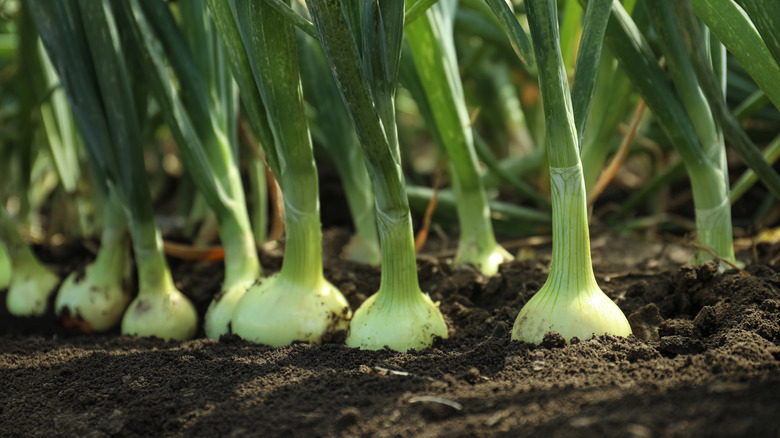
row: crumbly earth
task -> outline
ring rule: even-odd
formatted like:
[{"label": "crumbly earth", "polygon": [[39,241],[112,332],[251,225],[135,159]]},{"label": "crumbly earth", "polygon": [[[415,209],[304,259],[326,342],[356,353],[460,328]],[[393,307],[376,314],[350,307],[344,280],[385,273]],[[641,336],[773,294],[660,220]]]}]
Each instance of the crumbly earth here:
[{"label": "crumbly earth", "polygon": [[[528,244],[513,248],[525,259],[502,265],[499,274],[487,279],[470,270],[453,270],[444,258],[420,257],[419,266],[421,285],[440,305],[451,329],[450,337],[420,352],[362,351],[343,346],[343,333],[318,346],[301,344],[280,348],[255,345],[227,335],[218,342],[202,338],[180,343],[120,336],[116,332],[100,335],[77,335],[61,327],[53,315],[31,320],[12,318],[2,308],[0,322],[0,436],[301,436],[461,436],[780,437],[780,246],[759,245],[744,274],[733,269],[717,276],[713,264],[695,268],[684,264],[691,251],[672,243],[640,242],[606,234],[592,240],[598,282],[630,317],[636,336],[621,338],[606,336],[566,343],[559,335],[549,334],[541,347],[510,341],[509,331],[520,308],[545,281],[550,248]],[[339,260],[334,249],[326,257],[326,277],[344,292],[354,309],[379,286],[379,270]],[[220,265],[172,262],[176,283],[204,311],[212,294],[219,288],[222,272]],[[64,248],[39,250],[42,258],[65,273],[89,253],[80,245]],[[279,249],[267,248],[262,259],[267,272],[279,268]],[[344,243],[344,233],[330,235],[334,247]]]}]

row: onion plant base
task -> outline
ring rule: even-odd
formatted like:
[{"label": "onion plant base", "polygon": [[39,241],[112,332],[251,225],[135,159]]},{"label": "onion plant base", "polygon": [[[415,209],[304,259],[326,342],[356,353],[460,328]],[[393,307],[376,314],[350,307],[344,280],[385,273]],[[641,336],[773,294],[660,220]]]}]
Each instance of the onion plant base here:
[{"label": "onion plant base", "polygon": [[349,242],[344,248],[342,256],[344,259],[374,266],[378,266],[381,262],[381,251],[378,243],[375,239],[374,241],[356,235],[351,237]]},{"label": "onion plant base", "polygon": [[109,276],[94,264],[87,266],[85,274],[75,272],[68,276],[60,288],[55,303],[55,312],[59,317],[71,319],[83,332],[99,332],[108,330],[120,322],[131,297],[130,291],[123,283],[121,275]]},{"label": "onion plant base", "polygon": [[140,295],[133,300],[124,315],[121,329],[123,335],[154,336],[168,340],[185,340],[193,337],[197,327],[197,314],[193,305],[186,296],[174,288],[171,283],[170,289],[164,293],[152,293]]},{"label": "onion plant base", "polygon": [[438,307],[427,294],[417,292],[405,300],[389,301],[380,291],[366,300],[356,312],[350,323],[346,344],[351,347],[356,347],[369,350],[379,350],[386,347],[396,351],[420,350],[431,346],[436,337],[447,338],[448,334],[447,326]]},{"label": "onion plant base", "polygon": [[524,306],[517,317],[512,330],[512,339],[538,344],[549,331],[559,332],[568,342],[572,337],[588,339],[594,335],[607,334],[627,336],[632,332],[626,317],[615,303],[600,289],[594,275],[590,254],[590,245],[583,173],[580,163],[569,167],[550,167],[551,183],[551,198],[553,206],[553,250],[549,276],[543,286]]},{"label": "onion plant base", "polygon": [[238,302],[231,323],[232,332],[246,340],[275,347],[288,345],[296,341],[308,342],[314,344],[320,344],[324,335],[337,331],[346,329],[351,313],[347,300],[337,288],[321,277],[313,286],[279,274],[275,274],[262,280],[250,288]]},{"label": "onion plant base", "polygon": [[9,312],[16,316],[41,316],[45,314],[50,296],[55,290],[60,281],[58,277],[34,259],[34,263],[16,264],[12,265],[11,278],[6,299],[6,306]]},{"label": "onion plant base", "polygon": [[232,287],[219,293],[211,302],[205,316],[204,326],[206,337],[217,340],[221,335],[230,333],[231,321],[237,304],[245,294],[251,285],[251,284],[242,283],[233,285]]},{"label": "onion plant base", "polygon": [[[733,236],[731,217],[731,205],[727,196],[722,203],[717,207],[706,209],[701,209],[697,208],[695,217],[697,226],[698,240],[706,247],[711,250],[721,258],[736,264],[736,260],[733,245],[732,234]],[[694,262],[699,265],[713,259],[713,255],[706,250],[700,249],[696,254]],[[731,267],[726,263],[720,260],[719,267],[721,273]]]},{"label": "onion plant base", "polygon": [[525,305],[516,319],[512,331],[511,339],[537,344],[541,343],[547,332],[558,332],[568,342],[574,337],[588,339],[596,335],[609,334],[626,337],[632,333],[627,318],[615,303],[595,285],[580,291],[560,291],[546,284]]},{"label": "onion plant base", "polygon": [[[101,238],[101,246],[96,259],[81,272],[77,271],[68,276],[60,288],[55,301],[55,314],[62,318],[66,326],[74,326],[87,333],[105,331],[113,327],[119,323],[131,298],[131,292],[126,281],[129,276],[129,246],[130,240],[123,227],[112,227],[107,225]],[[119,210],[106,208],[106,223],[117,221]]]},{"label": "onion plant base", "polygon": [[489,276],[495,275],[498,271],[498,267],[502,263],[514,260],[514,257],[500,245],[496,245],[492,248],[483,248],[475,243],[475,245],[461,244],[458,249],[458,253],[453,263],[456,267],[466,265],[471,265],[484,275]]}]

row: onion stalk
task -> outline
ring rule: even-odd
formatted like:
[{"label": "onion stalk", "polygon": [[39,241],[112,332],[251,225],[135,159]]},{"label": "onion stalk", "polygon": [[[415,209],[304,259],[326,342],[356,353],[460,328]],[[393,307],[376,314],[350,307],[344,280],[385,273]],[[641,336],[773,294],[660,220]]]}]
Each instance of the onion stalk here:
[{"label": "onion stalk", "polygon": [[[729,200],[729,185],[725,146],[722,133],[716,124],[706,98],[701,88],[677,27],[669,3],[665,0],[660,0],[647,6],[651,18],[658,33],[670,74],[682,105],[698,138],[700,147],[707,157],[706,161],[686,164],[691,181],[695,207],[695,219],[699,242],[715,252],[717,256],[734,263],[735,258],[732,240],[731,207]],[[697,254],[697,263],[702,263],[714,257],[708,251],[700,250]],[[711,53],[725,63],[725,58],[720,52],[724,48],[718,43]]]},{"label": "onion stalk", "polygon": [[[258,280],[261,273],[237,162],[237,136],[236,105],[231,76],[223,60],[223,50],[210,21],[204,2],[194,0],[181,5],[182,29],[178,27],[168,7],[160,2],[139,2],[134,0],[123,3],[124,16],[133,35],[149,85],[177,142],[182,160],[207,204],[215,214],[221,242],[225,250],[225,276],[222,288],[210,304],[204,323],[206,335],[214,340],[229,332],[229,325],[236,305],[248,288]],[[173,84],[166,64],[156,44],[161,42],[183,92],[179,93]],[[187,41],[181,31],[186,31]]]},{"label": "onion stalk", "polygon": [[574,120],[572,104],[559,43],[556,3],[551,0],[530,0],[526,2],[535,56],[539,71],[539,79],[546,121],[546,145],[550,167],[552,212],[553,216],[553,250],[549,276],[542,288],[525,304],[515,321],[512,331],[512,339],[539,344],[548,331],[559,332],[567,341],[575,336],[584,339],[594,335],[608,333],[626,337],[632,332],[627,319],[613,301],[603,293],[596,282],[591,261],[585,184],[578,148],[578,135]]},{"label": "onion stalk", "polygon": [[[776,86],[780,79],[780,60],[776,60],[774,56],[780,56],[780,43],[776,32],[780,27],[777,23],[777,14],[780,9],[776,2],[749,0],[740,2],[747,7],[752,17],[735,0],[692,0],[684,5],[674,4],[678,10],[682,7],[694,11],[698,17],[729,50],[750,75],[755,82],[767,95],[776,108],[780,108],[780,89]],[[758,23],[758,29],[754,21]]]},{"label": "onion stalk", "polygon": [[73,321],[85,331],[106,331],[119,323],[132,296],[129,287],[129,250],[130,240],[127,231],[127,220],[118,202],[113,196],[109,195],[104,200],[103,230],[101,236],[100,247],[96,259],[85,268],[84,272],[73,272],[68,276],[59,289],[55,302],[55,313],[59,316]]},{"label": "onion stalk", "polygon": [[[57,172],[66,203],[63,207],[57,208],[56,217],[49,218],[53,221],[71,224],[79,220],[80,228],[65,226],[61,228],[64,233],[72,235],[80,233],[87,234],[88,228],[85,218],[88,209],[86,200],[77,194],[81,173],[78,150],[79,138],[65,94],[60,86],[59,79],[41,43],[27,3],[21,1],[18,18],[18,26],[19,44],[17,52],[19,67],[20,89],[30,89],[34,107],[28,112],[23,109],[19,112],[27,119],[35,122],[35,117],[30,118],[30,112],[37,110],[40,116],[40,125],[44,134],[53,165]],[[21,102],[25,101],[26,93],[20,90]],[[71,216],[77,212],[78,219]],[[29,133],[35,132],[30,126]]]},{"label": "onion stalk", "polygon": [[[97,258],[82,271],[73,272],[64,280],[57,293],[54,312],[86,332],[104,331],[118,324],[131,297],[129,286],[129,237],[126,232],[127,221],[117,199],[110,199],[104,177],[93,161],[89,161],[97,198],[96,207],[103,206],[103,232]],[[48,143],[51,156],[68,203],[76,206],[81,233],[86,233],[89,204],[87,199],[77,193],[81,174],[78,150],[80,140],[66,96],[54,67],[51,63],[41,42],[26,3],[23,3],[20,11],[23,28],[20,32],[22,43],[20,49],[22,53],[35,53],[26,65],[40,95],[51,93],[40,106],[41,123]],[[49,219],[70,224],[74,223],[60,216]]]},{"label": "onion stalk", "polygon": [[[693,18],[689,2],[655,2],[651,5],[664,13],[661,27],[668,27],[666,36],[661,35],[666,44],[665,53],[669,55],[671,75],[678,91],[669,86],[669,77],[661,70],[649,44],[631,18],[618,2],[613,2],[611,16],[605,36],[605,41],[651,110],[683,161],[690,177],[697,216],[698,237],[721,258],[733,260],[731,225],[728,198],[728,187],[720,141],[703,141],[698,137],[709,138],[718,133],[702,128],[708,117],[713,117],[725,138],[740,156],[756,173],[775,196],[780,196],[780,176],[773,171],[736,121],[726,105],[723,96],[723,85],[713,70],[723,71],[722,63],[717,61],[722,50],[711,50],[708,58],[704,48],[705,40],[698,31],[700,24]],[[677,94],[681,86],[685,93],[704,93],[709,112],[703,103],[681,102],[682,94]],[[739,20],[745,17],[736,17],[742,24],[731,29],[742,28],[748,41],[755,36],[755,29]],[[772,63],[757,59],[756,64],[767,66]],[[674,11],[675,19],[670,21],[668,9]],[[705,253],[698,256],[702,260],[712,257]],[[680,81],[680,76],[687,76],[686,82]],[[680,53],[681,45],[688,53]],[[772,56],[767,53],[767,61]],[[699,102],[702,98],[694,96]]]},{"label": "onion stalk", "polygon": [[349,260],[375,265],[379,265],[381,258],[374,206],[374,197],[369,176],[361,148],[348,114],[318,43],[315,39],[304,37],[300,41],[301,50],[299,55],[304,93],[314,110],[313,118],[321,133],[320,139],[335,165],[341,179],[356,231],[344,249],[343,257]]},{"label": "onion stalk", "polygon": [[309,130],[304,110],[294,28],[287,18],[265,2],[236,0],[227,2],[209,1],[210,7],[228,51],[232,68],[242,94],[257,109],[262,103],[267,113],[266,122],[260,121],[258,111],[249,119],[261,136],[266,135],[266,125],[270,128],[273,140],[262,143],[271,166],[278,177],[284,198],[286,234],[285,252],[281,271],[251,287],[238,303],[232,317],[231,330],[249,341],[275,346],[287,345],[295,341],[321,342],[324,334],[345,328],[352,313],[345,298],[323,275],[318,185]]},{"label": "onion stalk", "polygon": [[[457,201],[457,209],[460,226],[460,236],[454,264],[471,264],[486,276],[497,273],[499,264],[512,259],[511,255],[497,244],[490,220],[490,212],[484,187],[479,172],[473,137],[458,69],[452,28],[457,1],[441,0],[432,6],[414,22],[406,26],[405,33],[424,94],[432,108],[434,126],[450,157],[450,168]],[[406,4],[411,8],[412,2]]]},{"label": "onion stalk", "polygon": [[379,290],[361,305],[352,319],[346,341],[348,346],[375,350],[387,347],[399,351],[429,347],[436,337],[448,337],[447,327],[437,305],[419,288],[410,213],[401,166],[395,119],[395,94],[402,41],[404,10],[403,2],[382,0],[365,2],[361,5],[350,1],[306,0],[317,34],[363,148],[367,167],[372,178],[376,200],[376,210],[382,255],[382,272]]},{"label": "onion stalk", "polygon": [[156,336],[166,339],[185,339],[193,336],[196,329],[197,315],[193,305],[174,285],[162,248],[161,235],[155,224],[150,193],[146,178],[142,150],[141,135],[135,99],[130,83],[131,78],[122,49],[122,44],[112,9],[113,3],[107,0],[83,2],[68,0],[55,2],[31,0],[31,11],[53,65],[58,73],[89,152],[106,179],[110,190],[114,190],[128,218],[138,273],[138,296],[133,300],[122,318],[122,333],[143,336]]}]

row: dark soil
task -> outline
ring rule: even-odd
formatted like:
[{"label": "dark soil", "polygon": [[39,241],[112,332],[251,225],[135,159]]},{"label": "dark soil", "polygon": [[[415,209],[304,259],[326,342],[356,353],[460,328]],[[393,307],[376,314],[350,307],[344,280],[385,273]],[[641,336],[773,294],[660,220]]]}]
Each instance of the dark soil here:
[{"label": "dark soil", "polygon": [[[594,261],[600,285],[630,317],[636,336],[625,338],[606,336],[566,343],[560,336],[549,335],[541,347],[510,341],[508,334],[519,309],[545,281],[550,249],[526,245],[522,253],[533,257],[503,265],[499,275],[486,279],[469,270],[453,271],[443,259],[420,257],[420,284],[438,301],[451,329],[450,339],[437,341],[433,347],[420,352],[362,351],[341,345],[342,334],[319,346],[301,344],[277,349],[255,345],[231,336],[217,342],[201,338],[183,343],[109,335],[76,335],[63,329],[52,315],[30,321],[0,315],[0,436],[580,436],[666,437],[689,436],[780,437],[780,246],[758,245],[757,262],[745,267],[749,276],[734,270],[716,276],[712,264],[698,268],[683,266],[691,251],[675,244],[637,242],[608,234],[593,239]],[[345,293],[354,308],[378,288],[379,270],[338,260],[335,249],[328,252],[326,276]],[[220,265],[172,262],[177,284],[204,310],[211,295],[219,288],[222,272]],[[41,257],[66,272],[90,254],[80,245],[40,250]],[[272,248],[262,254],[268,272],[279,268],[279,251]],[[344,243],[344,233],[328,233],[332,249]]]}]

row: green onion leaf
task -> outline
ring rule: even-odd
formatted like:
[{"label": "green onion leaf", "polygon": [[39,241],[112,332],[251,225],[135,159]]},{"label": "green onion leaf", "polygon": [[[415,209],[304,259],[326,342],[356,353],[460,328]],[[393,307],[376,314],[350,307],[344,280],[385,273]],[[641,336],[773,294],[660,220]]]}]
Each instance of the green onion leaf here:
[{"label": "green onion leaf", "polygon": [[[373,2],[363,11],[362,28],[350,28],[347,2],[336,0],[306,0],[325,54],[364,150],[367,165],[374,185],[382,258],[382,273],[379,291],[363,303],[353,317],[346,342],[349,346],[371,349],[389,348],[402,351],[429,347],[436,336],[447,337],[447,328],[439,309],[419,288],[410,213],[400,166],[394,114],[387,110],[394,108],[395,77],[401,50],[400,37],[403,27],[403,3],[393,0]],[[354,35],[362,35],[363,59]],[[393,83],[382,83],[389,78]]]},{"label": "green onion leaf", "polygon": [[546,144],[550,165],[551,193],[553,220],[553,252],[548,279],[539,291],[527,302],[518,315],[512,330],[512,339],[539,344],[548,331],[559,332],[567,341],[576,336],[585,339],[594,335],[608,333],[626,337],[632,332],[628,322],[618,306],[601,291],[595,279],[591,262],[585,186],[577,145],[578,139],[573,116],[567,78],[560,50],[555,0],[528,0],[526,4],[536,60],[539,68],[539,79],[546,121]]}]

